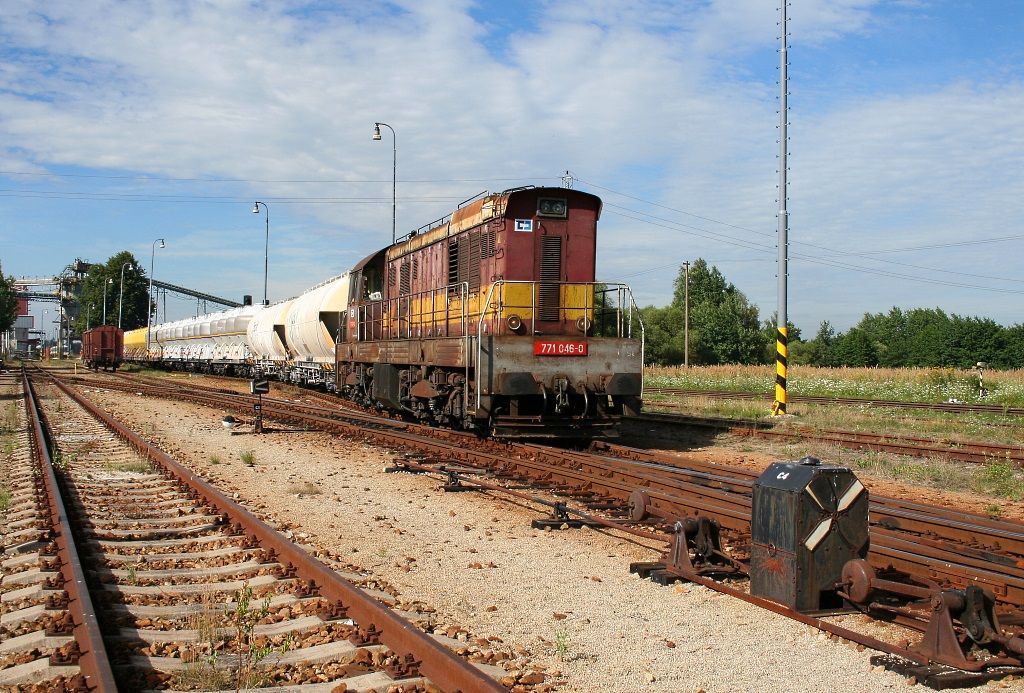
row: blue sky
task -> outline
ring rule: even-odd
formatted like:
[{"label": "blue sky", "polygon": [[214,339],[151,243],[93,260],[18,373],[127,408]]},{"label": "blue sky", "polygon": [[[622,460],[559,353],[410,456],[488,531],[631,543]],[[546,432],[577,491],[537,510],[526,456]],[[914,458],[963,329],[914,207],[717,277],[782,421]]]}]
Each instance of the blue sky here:
[{"label": "blue sky", "polygon": [[[0,5],[0,255],[5,274],[51,276],[76,257],[100,261],[125,248],[148,266],[153,238],[167,238],[156,256],[156,278],[226,297],[262,294],[263,216],[250,213],[255,198],[270,205],[270,299],[282,299],[343,270],[390,239],[391,140],[371,141],[373,121],[390,122],[398,136],[398,233],[429,223],[479,192],[532,183],[558,185],[565,170],[607,203],[599,232],[599,277],[630,282],[640,305],[666,303],[680,262],[701,257],[716,265],[769,316],[775,311],[777,16],[775,3],[762,0],[520,2],[420,1],[386,3],[29,1],[11,0]],[[883,0],[793,0],[791,4],[790,318],[810,335],[824,319],[843,329],[867,313],[921,305],[1018,324],[1024,279],[1016,261],[1024,247],[1024,4],[1009,1]],[[170,297],[171,319],[196,310],[192,301]]]}]

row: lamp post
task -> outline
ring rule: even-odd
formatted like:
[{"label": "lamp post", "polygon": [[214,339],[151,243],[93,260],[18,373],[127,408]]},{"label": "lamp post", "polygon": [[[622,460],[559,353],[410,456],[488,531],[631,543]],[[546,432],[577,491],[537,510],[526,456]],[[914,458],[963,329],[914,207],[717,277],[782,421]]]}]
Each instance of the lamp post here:
[{"label": "lamp post", "polygon": [[252,211],[255,215],[259,213],[259,206],[262,205],[266,213],[265,257],[264,280],[264,289],[263,306],[269,305],[267,294],[268,264],[269,238],[269,209],[265,202],[255,201]]},{"label": "lamp post", "polygon": [[92,303],[87,306],[87,317],[86,330],[90,330],[91,314],[91,310],[93,307]]},{"label": "lamp post", "polygon": [[112,284],[112,278],[107,278],[103,283],[103,308],[102,313],[103,325],[106,325],[106,294],[107,286]]},{"label": "lamp post", "polygon": [[122,324],[123,304],[124,272],[125,268],[131,265],[131,262],[125,262],[122,266],[121,271],[119,301],[118,324],[118,328],[120,329]]},{"label": "lamp post", "polygon": [[395,131],[388,123],[376,122],[372,139],[379,142],[382,139],[380,130],[380,126],[386,127],[391,131],[393,142],[393,167],[392,222],[392,244],[396,243],[396,195],[397,173],[397,145]]},{"label": "lamp post", "polygon": [[149,288],[147,302],[147,356],[150,349],[153,301],[152,299],[153,285],[153,276],[156,244],[159,243],[160,249],[165,248],[165,239],[159,238],[153,242],[151,250],[151,266]]}]

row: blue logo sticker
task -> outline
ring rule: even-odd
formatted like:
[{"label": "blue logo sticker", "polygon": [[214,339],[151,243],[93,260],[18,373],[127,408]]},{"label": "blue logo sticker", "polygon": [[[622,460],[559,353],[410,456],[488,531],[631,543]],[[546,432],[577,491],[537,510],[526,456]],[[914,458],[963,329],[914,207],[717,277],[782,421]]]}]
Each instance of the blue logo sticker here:
[{"label": "blue logo sticker", "polygon": [[533,219],[515,219],[515,230],[518,232],[533,232]]}]

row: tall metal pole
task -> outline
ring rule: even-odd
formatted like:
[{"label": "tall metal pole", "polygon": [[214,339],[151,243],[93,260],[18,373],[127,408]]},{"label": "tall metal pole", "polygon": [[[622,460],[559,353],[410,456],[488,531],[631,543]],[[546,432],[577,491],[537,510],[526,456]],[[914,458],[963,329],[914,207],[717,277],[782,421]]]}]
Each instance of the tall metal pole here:
[{"label": "tall metal pole", "polygon": [[153,241],[151,252],[151,269],[149,277],[149,287],[147,301],[147,338],[146,342],[147,348],[147,360],[150,349],[151,341],[152,314],[154,305],[153,298],[153,276],[156,244],[159,243],[161,248],[165,247],[165,241],[162,237]]},{"label": "tall metal pole", "polygon": [[107,285],[112,283],[112,279],[106,278],[103,282],[103,301],[102,320],[102,324],[106,326],[106,293]]},{"label": "tall metal pole", "polygon": [[787,400],[788,316],[787,300],[788,256],[788,214],[787,203],[788,191],[787,170],[788,136],[787,128],[788,124],[788,13],[787,0],[781,0],[780,83],[779,133],[780,151],[779,156],[778,271],[778,313],[776,351],[776,372],[775,401],[772,411],[773,415],[785,415]]},{"label": "tall metal pole", "polygon": [[265,254],[264,283],[264,287],[263,306],[269,305],[267,289],[268,275],[269,240],[269,207],[264,203],[257,200],[254,204],[253,213],[259,213],[259,205],[262,205],[266,213]]},{"label": "tall metal pole", "polygon": [[689,364],[689,301],[688,294],[690,261],[685,261],[684,263],[684,367],[688,368]]},{"label": "tall metal pole", "polygon": [[60,359],[62,355],[63,336],[64,304],[64,277],[62,274],[58,287],[58,298],[59,308],[57,348],[58,359]]},{"label": "tall metal pole", "polygon": [[122,325],[123,303],[123,294],[124,272],[125,268],[131,264],[130,261],[122,264],[120,283],[119,301],[118,324],[118,328],[120,329]]},{"label": "tall metal pole", "polygon": [[393,139],[393,177],[392,206],[392,244],[394,245],[396,241],[396,199],[397,177],[397,142],[394,129],[386,123],[380,122],[376,122],[373,140],[377,141],[381,140],[380,130],[380,126],[387,127],[391,132]]}]

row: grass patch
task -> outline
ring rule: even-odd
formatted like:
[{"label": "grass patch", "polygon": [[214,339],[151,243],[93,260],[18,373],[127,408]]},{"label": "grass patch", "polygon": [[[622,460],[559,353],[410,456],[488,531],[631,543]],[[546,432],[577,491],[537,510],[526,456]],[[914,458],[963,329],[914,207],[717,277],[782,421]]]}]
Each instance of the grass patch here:
[{"label": "grass patch", "polygon": [[288,492],[295,495],[317,495],[322,494],[322,490],[316,485],[308,481],[306,481],[301,484],[293,484],[289,487]]},{"label": "grass patch", "polygon": [[104,464],[104,469],[113,472],[128,472],[145,474],[154,472],[151,462],[141,461],[133,461],[131,462],[109,462]]},{"label": "grass patch", "polygon": [[240,458],[242,462],[246,465],[250,467],[255,467],[255,455],[252,450],[248,450],[240,453]]},{"label": "grass patch", "polygon": [[[793,364],[788,371],[788,393],[795,395],[846,397],[908,401],[941,402],[953,399],[969,403],[980,402],[1024,407],[1024,369],[1003,371],[985,370],[985,385],[989,393],[984,397],[980,397],[976,372],[969,369],[935,368],[824,368]],[[645,369],[645,384],[649,387],[671,387],[684,389],[712,391],[716,390],[773,393],[775,379],[774,366],[728,366],[675,367],[650,367]]]},{"label": "grass patch", "polygon": [[17,430],[18,424],[18,408],[16,402],[10,402],[4,407],[3,418],[1,425],[3,433],[11,433]]},{"label": "grass patch", "polygon": [[[935,460],[915,460],[887,455],[882,453],[868,452],[850,459],[853,467],[879,477],[905,483],[953,491],[972,492],[991,497],[1010,500],[1024,499],[1024,480],[1021,473],[1010,462],[998,461],[982,465],[963,465]],[[988,515],[997,516],[1003,512],[998,504],[989,504],[985,510]]]},{"label": "grass patch", "polygon": [[560,661],[567,661],[569,654],[569,646],[570,640],[568,630],[563,628],[556,631],[555,638],[556,653]]},{"label": "grass patch", "polygon": [[1021,473],[1010,461],[994,461],[984,466],[983,471],[979,474],[976,484],[977,490],[988,495],[1014,500],[1018,500],[1024,497],[1024,481],[1021,477]]},{"label": "grass patch", "polygon": [[9,509],[12,496],[11,490],[5,485],[0,486],[0,512],[6,513]]},{"label": "grass patch", "polygon": [[209,456],[209,462],[212,464],[219,464],[222,462],[221,457],[215,454]]}]

